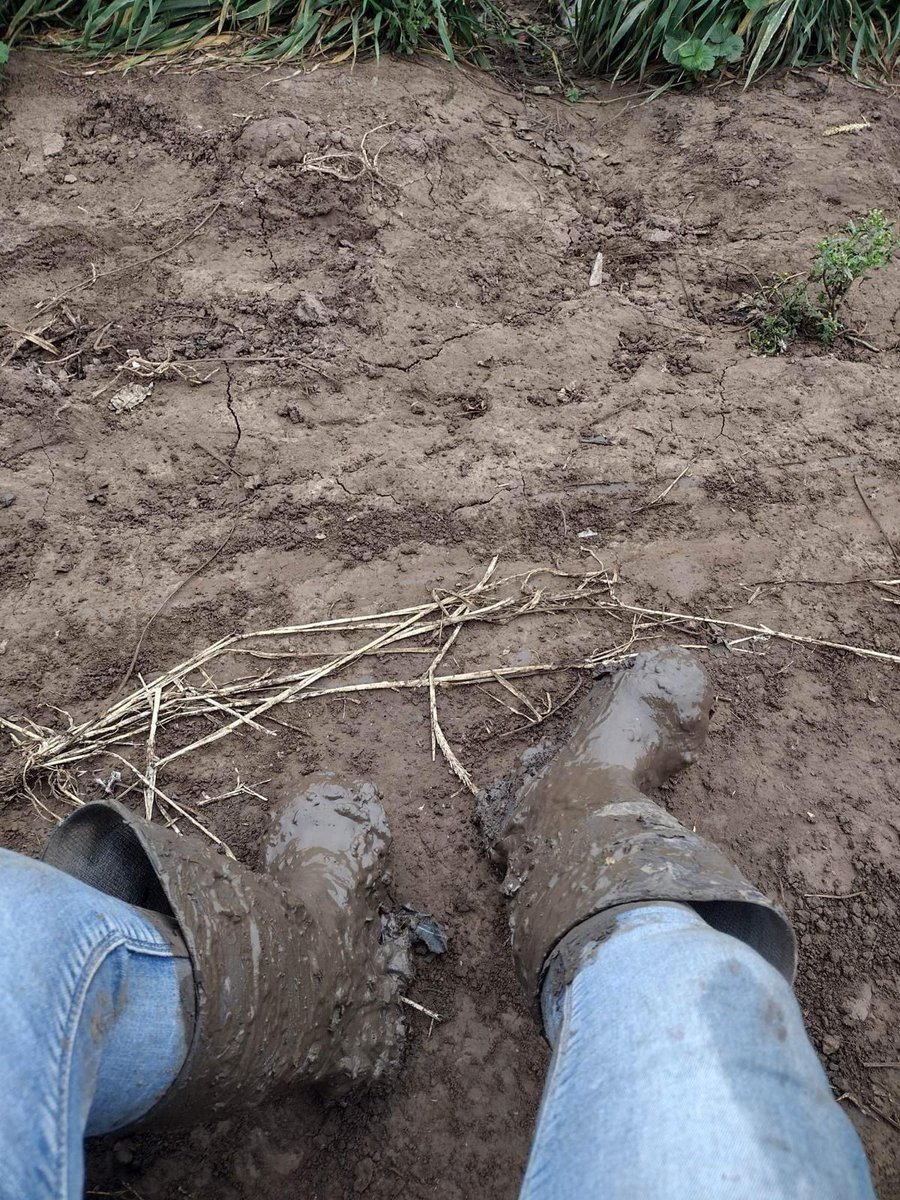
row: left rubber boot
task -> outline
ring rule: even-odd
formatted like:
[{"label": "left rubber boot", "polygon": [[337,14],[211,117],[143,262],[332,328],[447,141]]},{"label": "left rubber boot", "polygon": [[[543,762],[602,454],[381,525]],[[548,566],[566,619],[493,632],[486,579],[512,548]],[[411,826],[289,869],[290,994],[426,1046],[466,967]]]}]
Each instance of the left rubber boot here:
[{"label": "left rubber boot", "polygon": [[390,841],[386,818],[375,788],[367,783],[346,787],[322,776],[280,811],[265,852],[265,871],[256,873],[227,857],[210,844],[143,819],[116,802],[89,804],[75,811],[51,836],[43,860],[97,889],[141,908],[170,939],[176,954],[186,946],[192,967],[193,990],[185,999],[185,1018],[194,1030],[185,1064],[166,1095],[140,1122],[140,1126],[171,1127],[207,1122],[254,1105],[291,1086],[325,1085],[331,1096],[380,1079],[398,1063],[405,1031],[398,997],[410,977],[407,942],[382,938],[379,905],[383,895],[385,860]]}]

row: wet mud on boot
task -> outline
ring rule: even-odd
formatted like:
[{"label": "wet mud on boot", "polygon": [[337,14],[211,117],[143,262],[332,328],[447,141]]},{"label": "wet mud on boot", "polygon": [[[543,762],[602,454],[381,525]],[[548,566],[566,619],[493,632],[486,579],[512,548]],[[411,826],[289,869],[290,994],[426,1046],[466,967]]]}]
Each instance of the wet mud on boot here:
[{"label": "wet mud on boot", "polygon": [[320,775],[276,814],[265,852],[265,871],[254,872],[218,852],[209,844],[146,821],[115,802],[87,805],[73,813],[51,836],[43,859],[98,889],[154,913],[159,927],[174,929],[187,947],[193,975],[193,1040],[180,1074],[158,1105],[139,1122],[140,1126],[168,1127],[207,1122],[256,1104],[290,1086],[318,1086],[332,1097],[383,1078],[399,1063],[404,1029],[399,999],[410,978],[408,939],[383,937],[381,911],[390,834],[378,793],[370,783],[344,784]]},{"label": "wet mud on boot", "polygon": [[327,773],[308,779],[307,786],[277,813],[264,853],[265,870],[331,930],[333,948],[350,967],[334,996],[340,1014],[342,1056],[325,1089],[332,1098],[360,1079],[374,1081],[392,1072],[399,1064],[405,1031],[399,1004],[400,989],[411,981],[410,932],[396,926],[387,914],[388,857],[392,839],[380,796],[374,785],[366,781],[347,787]]},{"label": "wet mud on boot", "polygon": [[[509,898],[512,943],[519,976],[535,1003],[547,970],[565,976],[585,939],[598,940],[610,932],[617,907],[663,901],[692,905],[708,923],[749,943],[791,981],[797,956],[793,934],[785,915],[745,879],[718,849],[690,831],[645,794],[658,788],[681,769],[696,761],[706,739],[713,697],[709,681],[694,652],[675,647],[640,653],[631,664],[598,681],[577,712],[572,733],[551,758],[527,777],[513,796],[503,797],[502,788],[481,799],[483,828],[493,798],[494,859],[507,866],[503,890]],[[497,801],[506,808],[502,818],[497,817]]]}]

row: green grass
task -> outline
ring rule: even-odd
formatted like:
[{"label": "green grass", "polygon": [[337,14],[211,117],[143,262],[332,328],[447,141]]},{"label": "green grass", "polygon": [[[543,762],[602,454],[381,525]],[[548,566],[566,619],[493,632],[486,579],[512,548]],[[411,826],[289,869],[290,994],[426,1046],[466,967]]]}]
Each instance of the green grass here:
[{"label": "green grass", "polygon": [[506,22],[492,0],[219,0],[79,0],[0,0],[0,35],[8,44],[24,40],[52,27],[55,43],[84,53],[140,55],[182,51],[219,35],[240,34],[250,38],[246,58],[289,58],[301,55],[391,51],[408,54],[426,45],[438,45],[452,60],[457,52],[478,59],[483,44],[506,31]]},{"label": "green grass", "polygon": [[[487,48],[503,44],[515,48],[512,23],[500,7],[504,0],[141,0],[0,0],[0,48],[33,38],[92,55],[111,54],[137,56],[185,51],[198,45],[216,45],[236,34],[245,39],[244,55],[250,58],[290,58],[323,53],[335,58],[369,51],[410,53],[426,46],[439,47],[451,60],[458,54],[482,63]],[[574,45],[582,72],[631,80],[653,76],[660,87],[717,76],[727,69],[749,80],[777,66],[838,62],[853,74],[891,75],[900,54],[900,0],[551,0],[569,12]],[[530,41],[543,46],[533,28]]]},{"label": "green grass", "polygon": [[839,63],[856,76],[864,69],[890,75],[900,55],[900,10],[895,0],[660,0],[584,0],[577,6],[573,31],[582,68],[594,73],[614,75],[623,79],[641,79],[666,60],[680,78],[717,75],[726,63],[749,80],[773,67],[817,63]]}]

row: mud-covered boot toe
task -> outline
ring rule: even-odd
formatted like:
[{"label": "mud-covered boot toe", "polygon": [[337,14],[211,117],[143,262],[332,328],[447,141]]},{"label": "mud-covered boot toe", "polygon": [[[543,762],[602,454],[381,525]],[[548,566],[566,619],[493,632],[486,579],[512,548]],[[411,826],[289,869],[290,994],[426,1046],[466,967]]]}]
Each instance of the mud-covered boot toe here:
[{"label": "mud-covered boot toe", "polygon": [[369,781],[344,785],[331,774],[324,774],[309,781],[306,787],[278,810],[273,819],[273,828],[264,850],[267,873],[277,878],[290,890],[318,895],[322,891],[339,904],[346,905],[354,892],[370,893],[382,880],[391,839],[388,823],[377,789]]}]

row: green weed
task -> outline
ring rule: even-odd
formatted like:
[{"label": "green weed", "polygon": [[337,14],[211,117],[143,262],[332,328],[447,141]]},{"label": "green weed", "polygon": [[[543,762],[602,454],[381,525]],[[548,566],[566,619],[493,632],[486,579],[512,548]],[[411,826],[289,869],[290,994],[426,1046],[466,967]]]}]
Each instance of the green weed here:
[{"label": "green weed", "polygon": [[755,349],[766,356],[783,353],[797,338],[810,338],[830,348],[839,335],[848,331],[840,312],[853,282],[867,278],[869,271],[886,266],[900,249],[900,238],[880,210],[873,210],[857,223],[851,221],[839,232],[828,236],[818,243],[816,256],[807,279],[799,281],[797,276],[781,275],[741,302],[737,309],[750,321],[749,341]]}]

